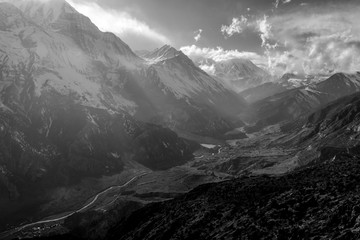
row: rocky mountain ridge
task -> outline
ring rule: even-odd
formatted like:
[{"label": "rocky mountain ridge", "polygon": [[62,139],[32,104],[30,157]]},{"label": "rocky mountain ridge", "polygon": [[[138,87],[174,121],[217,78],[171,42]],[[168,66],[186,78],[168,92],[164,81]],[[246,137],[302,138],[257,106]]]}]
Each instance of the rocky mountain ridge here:
[{"label": "rocky mountain ridge", "polygon": [[301,116],[307,115],[333,101],[360,91],[360,74],[358,73],[352,74],[338,73],[325,80],[316,84],[311,85],[289,90],[264,99],[254,103],[250,108],[255,120],[258,119],[258,121],[256,129],[286,121],[293,120]]}]

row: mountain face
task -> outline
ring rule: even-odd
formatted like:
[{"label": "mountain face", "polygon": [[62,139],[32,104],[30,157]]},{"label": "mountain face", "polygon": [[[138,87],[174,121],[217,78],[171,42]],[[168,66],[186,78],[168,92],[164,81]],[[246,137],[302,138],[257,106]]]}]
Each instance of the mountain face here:
[{"label": "mountain face", "polygon": [[287,91],[256,102],[250,108],[254,115],[252,116],[258,121],[257,124],[256,129],[288,120],[293,120],[303,115],[309,114],[313,111],[329,103],[342,97],[347,96],[360,91],[360,73],[352,74],[347,74],[339,73],[332,76],[326,80],[316,84]]},{"label": "mountain face", "polygon": [[218,62],[207,60],[200,62],[200,65],[212,66],[213,70],[212,74],[217,78],[225,82],[225,84],[229,87],[236,90],[238,92],[242,91],[246,89],[260,85],[263,83],[271,81],[271,77],[269,73],[262,69],[257,66],[249,60],[245,59],[229,59],[231,60],[218,61]]},{"label": "mountain face", "polygon": [[[48,26],[42,26],[33,21],[33,15],[35,21],[40,14],[35,14],[45,9],[26,10],[27,6],[20,5],[25,8],[25,13],[35,13],[31,15],[27,15],[15,7],[6,3],[1,4],[3,28],[1,40],[2,57],[7,59],[7,65],[17,65],[28,64],[29,59],[33,59],[36,70],[33,74],[35,79],[35,90],[38,96],[47,91],[53,90],[63,95],[73,94],[82,105],[106,109],[133,111],[137,107],[134,102],[118,93],[106,83],[119,78],[120,69],[130,64],[134,65],[142,60],[137,57],[131,51],[121,40],[111,34],[101,32],[91,23],[89,19],[77,13],[65,1],[60,6],[56,5],[59,9],[47,10],[52,12],[59,10],[58,17]],[[33,6],[31,2],[20,1],[19,3],[26,4],[36,7],[39,1]]]},{"label": "mountain face", "polygon": [[154,50],[144,54],[142,57],[150,62],[150,64],[153,63],[160,62],[165,60],[174,58],[180,55],[182,53],[174,48],[169,45],[165,45],[160,48]]},{"label": "mountain face", "polygon": [[42,27],[53,32],[59,32],[75,41],[86,53],[96,60],[107,60],[110,62],[122,65],[132,64],[140,61],[140,58],[134,54],[127,44],[126,44],[112,33],[103,33],[86,17],[80,14],[67,3],[63,0],[38,1],[34,0],[27,1],[19,0],[15,0],[10,2],[19,8],[23,13],[27,17]]},{"label": "mountain face", "polygon": [[288,131],[289,135],[287,138],[289,140],[288,144],[293,144],[300,145],[298,144],[310,145],[314,148],[319,148],[327,146],[334,146],[347,149],[357,146],[359,140],[360,132],[359,123],[360,125],[360,94],[358,93],[340,99],[327,105],[319,110],[316,111],[307,117],[304,117],[297,120],[284,126],[284,130]]},{"label": "mountain face", "polygon": [[285,146],[289,148],[297,148],[298,163],[303,166],[316,163],[322,159],[317,159],[319,155],[324,154],[333,160],[344,154],[351,156],[358,154],[358,146],[360,134],[359,123],[360,125],[360,93],[355,93],[332,102],[314,111],[310,114],[304,115],[280,125],[281,132],[283,133],[282,137],[273,141],[274,146]]},{"label": "mountain face", "polygon": [[230,129],[234,126],[230,120],[237,119],[237,115],[245,108],[246,104],[244,100],[234,92],[225,87],[221,82],[213,78],[196,66],[187,56],[168,45],[161,47],[143,57],[147,61],[148,67],[146,74],[148,81],[146,84],[147,95],[155,105],[160,109],[165,125],[170,126],[175,129],[182,130],[190,129],[191,132],[203,135],[209,133],[217,136],[216,132],[223,132]]}]

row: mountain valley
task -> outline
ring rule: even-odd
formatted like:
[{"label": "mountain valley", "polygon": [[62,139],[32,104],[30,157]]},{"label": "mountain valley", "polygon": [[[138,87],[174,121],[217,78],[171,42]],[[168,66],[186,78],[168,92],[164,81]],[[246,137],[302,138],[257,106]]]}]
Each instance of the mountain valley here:
[{"label": "mountain valley", "polygon": [[[307,75],[287,73],[281,77],[274,75],[245,58],[234,58],[218,61],[208,58],[197,61],[169,44],[151,50],[135,51],[115,34],[101,31],[93,22],[65,0],[11,0],[0,3],[0,239],[240,239],[297,239],[355,239],[359,237],[358,185],[360,125],[360,72]],[[204,65],[213,67],[213,72],[205,71]]]}]

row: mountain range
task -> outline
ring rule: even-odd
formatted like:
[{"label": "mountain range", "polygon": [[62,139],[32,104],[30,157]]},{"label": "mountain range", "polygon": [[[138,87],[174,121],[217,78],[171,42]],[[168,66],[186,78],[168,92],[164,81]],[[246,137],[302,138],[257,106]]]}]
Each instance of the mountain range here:
[{"label": "mountain range", "polygon": [[265,70],[246,59],[231,59],[220,61],[205,59],[195,61],[168,44],[151,51],[134,51],[115,34],[101,31],[85,16],[78,12],[64,0],[34,1],[14,0],[0,3],[0,213],[0,230],[10,230],[0,233],[0,238],[87,239],[235,239],[239,236],[249,239],[290,238],[346,239],[358,237],[358,165],[360,128],[360,73],[337,73],[330,76],[305,76],[289,73],[277,80]]},{"label": "mountain range", "polygon": [[257,129],[284,121],[293,120],[301,116],[308,114],[325,105],[342,97],[350,95],[359,91],[360,89],[360,73],[351,74],[337,73],[325,80],[318,83],[293,89],[279,93],[264,99],[258,101],[254,103],[249,108],[251,112],[249,115],[254,115],[250,118],[253,121],[257,121],[255,129]]}]

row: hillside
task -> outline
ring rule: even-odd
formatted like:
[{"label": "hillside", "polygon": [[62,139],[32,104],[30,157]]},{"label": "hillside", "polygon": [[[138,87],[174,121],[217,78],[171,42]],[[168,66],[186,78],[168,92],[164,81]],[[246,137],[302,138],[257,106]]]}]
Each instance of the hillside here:
[{"label": "hillside", "polygon": [[252,121],[257,121],[256,125],[254,129],[260,129],[263,127],[279,123],[285,121],[290,121],[302,116],[309,114],[331,102],[343,97],[356,93],[360,90],[360,76],[358,73],[354,74],[350,74],[338,73],[319,83],[312,85],[289,90],[264,99],[254,103],[250,106],[249,115],[252,115]]}]

